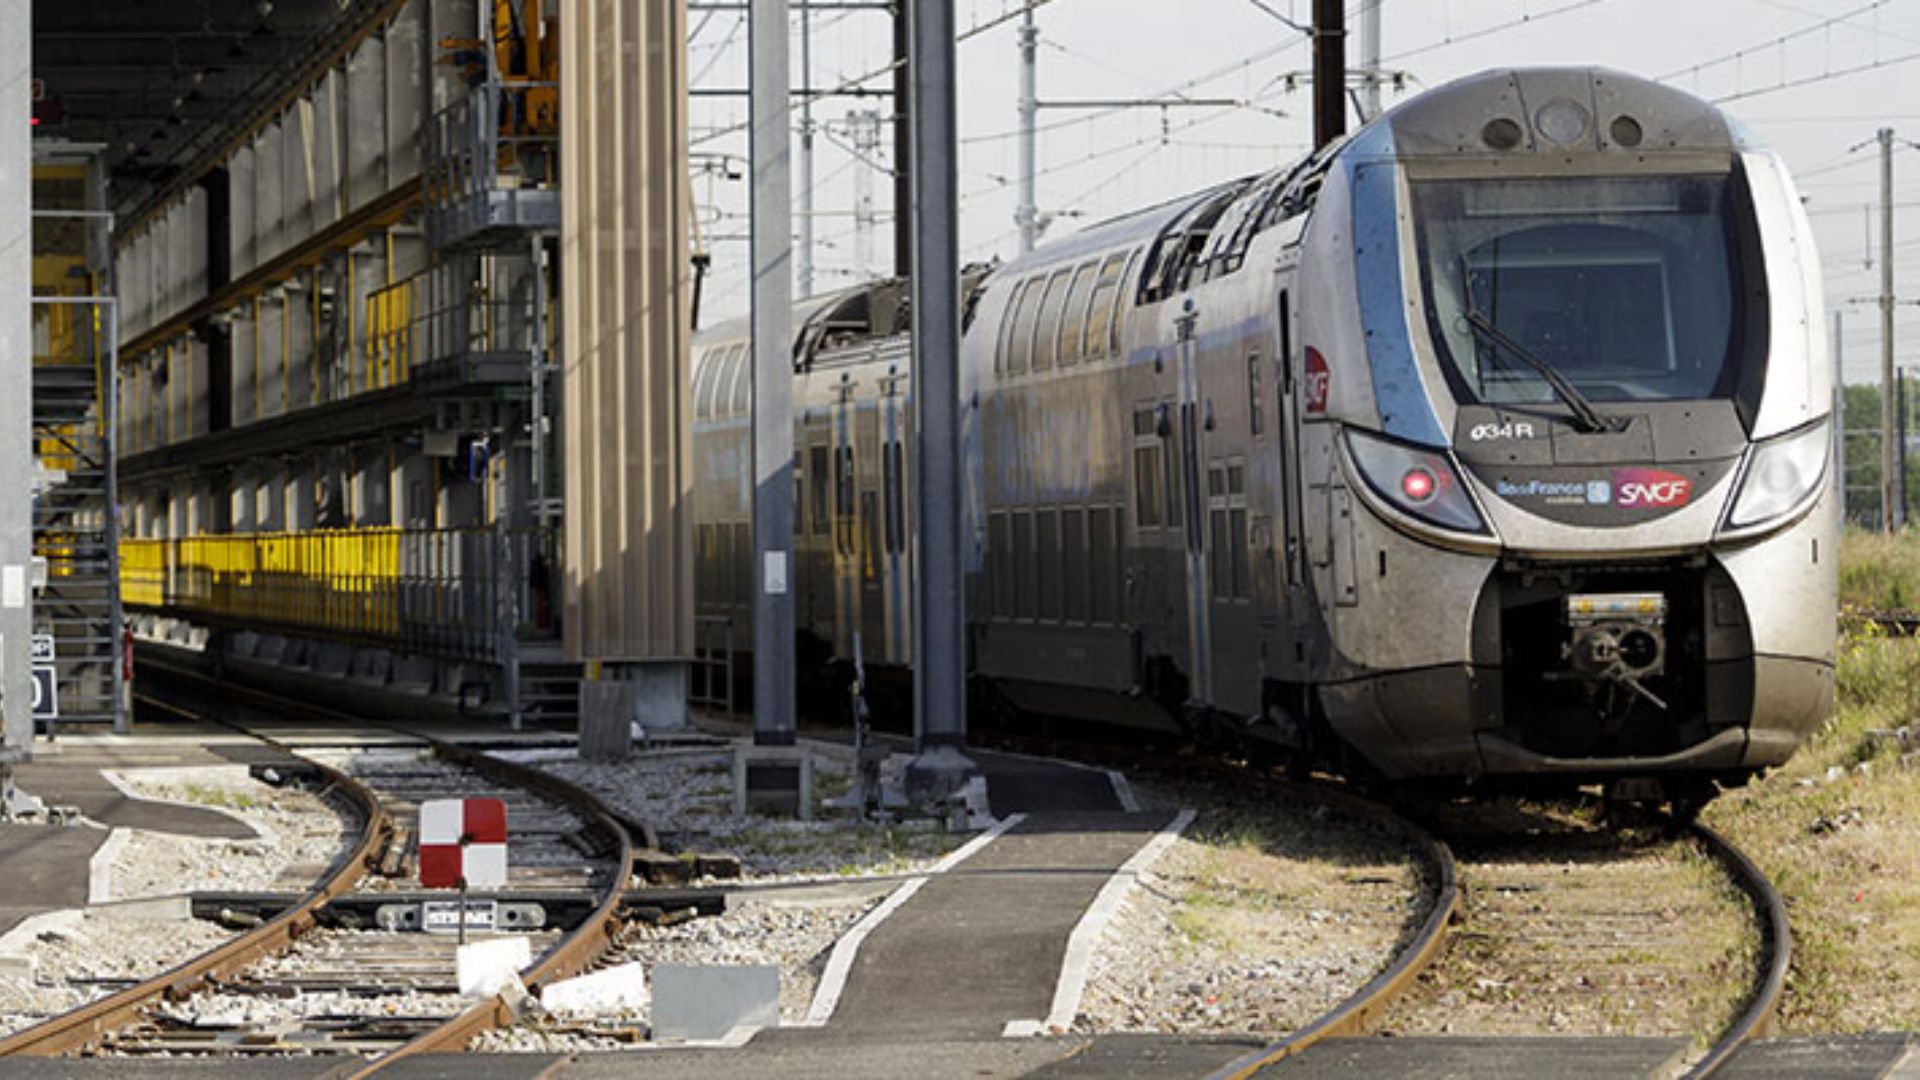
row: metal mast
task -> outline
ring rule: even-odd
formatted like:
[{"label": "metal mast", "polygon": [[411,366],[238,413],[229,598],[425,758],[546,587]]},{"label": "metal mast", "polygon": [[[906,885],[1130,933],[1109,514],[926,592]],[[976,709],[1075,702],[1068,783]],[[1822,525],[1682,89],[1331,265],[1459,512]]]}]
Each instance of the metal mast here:
[{"label": "metal mast", "polygon": [[1019,202],[1015,212],[1015,220],[1019,229],[1020,253],[1024,255],[1032,251],[1037,240],[1036,145],[1036,123],[1038,110],[1036,61],[1037,33],[1033,8],[1030,4],[1025,11],[1019,34],[1021,77],[1019,105]]},{"label": "metal mast", "polygon": [[952,797],[976,771],[963,751],[966,733],[966,693],[960,466],[959,325],[959,274],[955,49],[953,0],[917,0],[910,8],[911,69],[912,287],[913,348],[912,393],[916,405],[914,497],[918,555],[914,609],[914,707],[917,753],[905,777],[909,796],[925,805]]},{"label": "metal mast", "polygon": [[799,200],[800,236],[798,256],[797,291],[802,298],[815,295],[815,278],[814,147],[815,131],[812,110],[811,40],[810,27],[811,3],[802,3],[800,7],[800,43],[802,96],[799,132],[800,157],[799,172]]},{"label": "metal mast", "polygon": [[1315,0],[1313,33],[1314,143],[1316,148],[1322,147],[1340,137],[1345,131],[1346,105],[1346,85],[1344,0]]},{"label": "metal mast", "polygon": [[1878,133],[1881,152],[1881,290],[1880,297],[1882,361],[1881,368],[1881,442],[1882,446],[1881,499],[1882,532],[1890,533],[1904,524],[1897,499],[1895,428],[1894,324],[1893,213],[1893,128],[1881,128]]},{"label": "metal mast", "polygon": [[1384,0],[1364,0],[1361,15],[1361,57],[1362,79],[1360,94],[1360,122],[1365,123],[1371,121],[1381,113],[1380,78],[1381,30],[1381,6]]},{"label": "metal mast", "polygon": [[749,33],[751,45],[751,219],[752,425],[754,569],[754,743],[759,746],[791,746],[795,740],[794,614],[789,577],[792,518],[791,332],[793,279],[792,272],[788,0],[752,0]]}]

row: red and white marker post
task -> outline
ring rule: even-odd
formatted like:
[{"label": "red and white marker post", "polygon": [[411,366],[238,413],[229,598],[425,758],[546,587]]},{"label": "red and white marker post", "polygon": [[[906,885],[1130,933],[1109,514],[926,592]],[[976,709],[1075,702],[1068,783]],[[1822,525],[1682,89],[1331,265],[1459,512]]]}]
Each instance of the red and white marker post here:
[{"label": "red and white marker post", "polygon": [[459,892],[459,942],[464,945],[468,888],[503,888],[507,881],[507,821],[504,801],[493,798],[427,800],[420,805],[419,832],[419,875],[422,888],[457,888]]}]

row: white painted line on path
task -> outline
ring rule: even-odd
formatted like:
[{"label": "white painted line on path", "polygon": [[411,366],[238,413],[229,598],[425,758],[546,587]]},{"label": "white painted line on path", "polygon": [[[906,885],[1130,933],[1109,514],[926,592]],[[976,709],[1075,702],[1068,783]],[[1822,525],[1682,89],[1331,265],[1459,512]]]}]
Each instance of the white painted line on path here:
[{"label": "white painted line on path", "polygon": [[868,935],[923,887],[931,877],[944,873],[1023,821],[1027,815],[1015,813],[947,855],[924,873],[903,884],[864,917],[835,944],[805,1020],[798,1026],[815,1027],[824,1025],[834,1012],[860,947]]},{"label": "white painted line on path", "polygon": [[1032,1035],[1069,1029],[1078,1011],[1089,975],[1094,951],[1106,927],[1118,913],[1121,903],[1138,878],[1179,836],[1194,820],[1196,813],[1192,808],[1183,808],[1174,819],[1117,869],[1100,891],[1070,936],[1050,1011],[1045,1021],[1011,1021],[1002,1032],[1007,1036]]}]

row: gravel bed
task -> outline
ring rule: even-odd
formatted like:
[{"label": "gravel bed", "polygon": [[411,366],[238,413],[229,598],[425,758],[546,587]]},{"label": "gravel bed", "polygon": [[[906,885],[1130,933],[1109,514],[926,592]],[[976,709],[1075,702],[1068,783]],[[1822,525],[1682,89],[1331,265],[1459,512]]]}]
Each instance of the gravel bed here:
[{"label": "gravel bed", "polygon": [[[1373,827],[1314,806],[1248,805],[1242,793],[1201,788],[1181,790],[1177,801],[1199,809],[1195,823],[1142,873],[1099,940],[1074,1028],[1075,1032],[1244,1033],[1271,1035],[1296,1029],[1350,996],[1389,964],[1428,911],[1431,897],[1402,841]],[[1169,806],[1172,799],[1142,788],[1143,802]]]},{"label": "gravel bed", "polygon": [[[746,878],[764,881],[800,880],[922,872],[970,838],[969,833],[947,832],[932,820],[912,819],[897,823],[866,823],[845,812],[823,807],[813,821],[801,821],[732,813],[732,748],[707,751],[672,750],[636,755],[619,764],[589,763],[548,751],[505,754],[593,792],[618,813],[653,825],[665,843],[686,850],[729,853],[740,857]],[[846,791],[851,779],[851,764],[836,755],[814,753],[815,806]]]},{"label": "gravel bed", "polygon": [[[733,898],[726,914],[667,927],[637,925],[624,931],[608,964],[642,962],[650,969],[656,964],[771,965],[779,967],[781,1024],[792,1025],[804,1021],[833,946],[840,937],[881,901],[888,890],[877,887]],[[589,1027],[532,1019],[517,1028],[483,1034],[468,1048],[475,1052],[577,1053],[631,1046],[632,1038],[616,1038],[610,1031],[643,1031],[650,1020],[650,1010],[644,1009],[599,1018]]]},{"label": "gravel bed", "polygon": [[[232,932],[198,920],[153,918],[108,909],[54,913],[16,929],[23,941],[9,953],[30,958],[37,974],[30,977],[24,972],[0,976],[0,1034],[10,1034],[124,988],[126,984],[142,980],[223,943]],[[91,981],[103,979],[125,981],[103,984]]]},{"label": "gravel bed", "polygon": [[347,809],[334,800],[300,787],[276,787],[251,778],[241,766],[204,769],[181,768],[128,769],[117,774],[122,784],[141,798],[212,808],[245,822],[258,835],[250,840],[193,837],[135,829],[117,830],[125,834],[107,866],[104,892],[97,881],[94,900],[123,900],[209,889],[233,891],[310,888],[348,843],[356,828]]}]

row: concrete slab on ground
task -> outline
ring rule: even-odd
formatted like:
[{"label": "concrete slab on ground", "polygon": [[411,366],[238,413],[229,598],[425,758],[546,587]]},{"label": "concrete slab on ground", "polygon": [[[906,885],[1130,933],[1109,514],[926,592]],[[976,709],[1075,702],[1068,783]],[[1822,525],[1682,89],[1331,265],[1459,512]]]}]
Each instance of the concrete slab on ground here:
[{"label": "concrete slab on ground", "polygon": [[905,1038],[981,1037],[1001,1034],[1008,1021],[1040,1019],[1049,1013],[1069,937],[1098,892],[1116,870],[1167,823],[1167,814],[1036,814],[943,875],[935,876],[866,938],[829,1026],[850,1033]]},{"label": "concrete slab on ground", "polygon": [[[1893,1033],[1864,1035],[1801,1037],[1761,1040],[1742,1049],[1733,1061],[1715,1075],[1723,1080],[1877,1080],[1882,1077],[1901,1076],[1920,1078],[1920,1035]],[[1904,1065],[1907,1072],[1895,1071]]]},{"label": "concrete slab on ground", "polygon": [[1070,766],[1056,762],[998,753],[970,750],[970,755],[987,781],[989,800],[993,814],[1003,817],[1013,813],[1123,811],[1110,776],[1103,770]]},{"label": "concrete slab on ground", "polygon": [[80,826],[23,825],[0,823],[0,934],[11,929],[25,919],[45,911],[86,906],[89,895],[90,859],[109,834],[102,830]]},{"label": "concrete slab on ground", "polygon": [[1623,1080],[1634,1077],[1671,1077],[1691,1046],[1683,1038],[1611,1038],[1568,1036],[1518,1037],[1422,1036],[1412,1037],[1329,1039],[1262,1071],[1257,1075],[1276,1080],[1342,1080],[1358,1076],[1391,1076],[1408,1080],[1531,1080],[1548,1076],[1561,1080]]},{"label": "concrete slab on ground", "polygon": [[209,808],[130,797],[102,775],[102,770],[132,771],[144,767],[180,768],[198,764],[225,764],[207,755],[196,755],[197,760],[189,760],[186,755],[127,752],[98,753],[90,750],[70,753],[55,761],[35,761],[16,770],[18,786],[52,805],[75,805],[87,818],[114,827],[130,827],[187,836],[226,839],[253,839],[257,835],[253,829],[235,817]]}]

